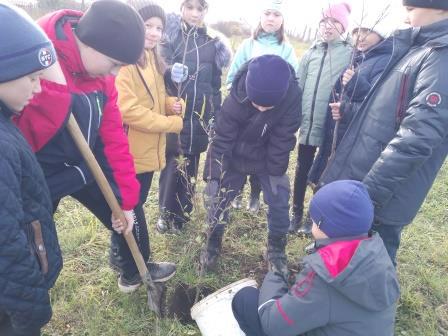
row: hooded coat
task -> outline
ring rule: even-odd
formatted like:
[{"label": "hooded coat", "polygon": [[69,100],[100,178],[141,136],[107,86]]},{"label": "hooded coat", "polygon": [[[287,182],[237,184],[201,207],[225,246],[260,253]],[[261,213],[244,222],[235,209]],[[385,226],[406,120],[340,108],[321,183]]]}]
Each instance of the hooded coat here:
[{"label": "hooded coat", "polygon": [[263,330],[267,336],[347,336],[390,336],[394,335],[394,327],[396,304],[399,297],[399,286],[395,269],[381,239],[377,233],[370,237],[360,237],[352,240],[336,239],[316,242],[316,251],[303,259],[302,271],[296,276],[295,283],[290,289],[282,277],[271,272],[266,276],[260,291],[258,312]]}]

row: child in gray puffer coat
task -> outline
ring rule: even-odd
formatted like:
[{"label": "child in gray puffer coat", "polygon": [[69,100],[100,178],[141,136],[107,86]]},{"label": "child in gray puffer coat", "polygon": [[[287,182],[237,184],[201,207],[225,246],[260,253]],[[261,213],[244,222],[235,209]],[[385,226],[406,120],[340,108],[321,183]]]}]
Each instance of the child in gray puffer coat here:
[{"label": "child in gray puffer coat", "polygon": [[290,336],[301,335],[308,336],[333,335],[389,336],[394,334],[394,323],[396,311],[396,303],[399,297],[399,286],[395,270],[382,241],[378,234],[369,234],[373,218],[373,206],[366,189],[362,183],[350,180],[344,180],[328,184],[317,192],[310,204],[310,214],[313,222],[312,233],[316,240],[312,253],[303,259],[301,272],[296,276],[294,285],[289,287],[288,282],[281,275],[271,272],[267,274],[260,290],[248,286],[237,293],[232,303],[234,314],[241,328],[248,336]]}]

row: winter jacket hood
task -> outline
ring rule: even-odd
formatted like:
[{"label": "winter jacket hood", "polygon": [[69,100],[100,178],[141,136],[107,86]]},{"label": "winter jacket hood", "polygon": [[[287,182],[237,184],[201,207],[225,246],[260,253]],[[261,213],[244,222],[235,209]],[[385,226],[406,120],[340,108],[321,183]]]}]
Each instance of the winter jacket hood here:
[{"label": "winter jacket hood", "polygon": [[310,267],[316,271],[317,275],[333,289],[354,303],[368,310],[375,311],[381,311],[389,307],[395,303],[399,296],[399,289],[394,268],[390,262],[386,259],[377,257],[383,254],[384,248],[384,244],[379,236],[375,234],[374,238],[349,241],[339,241],[331,243],[318,249],[317,253],[304,258],[304,262],[309,263]]},{"label": "winter jacket hood", "polygon": [[364,52],[358,51],[356,51],[355,58],[355,64],[358,66],[362,64],[364,62],[372,58],[377,57],[381,55],[389,55],[389,57],[392,53],[393,47],[393,38],[388,38],[383,40],[376,45]]}]

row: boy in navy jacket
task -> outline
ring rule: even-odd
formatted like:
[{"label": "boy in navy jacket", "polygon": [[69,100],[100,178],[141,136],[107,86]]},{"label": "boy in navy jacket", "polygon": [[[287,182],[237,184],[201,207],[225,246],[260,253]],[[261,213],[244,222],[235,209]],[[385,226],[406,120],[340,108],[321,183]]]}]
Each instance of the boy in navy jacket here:
[{"label": "boy in navy jacket", "polygon": [[287,274],[285,249],[287,232],[289,225],[289,180],[285,173],[288,167],[290,151],[294,149],[296,142],[295,134],[299,128],[301,111],[301,92],[292,67],[279,56],[265,55],[253,59],[244,66],[235,77],[230,95],[224,101],[209,148],[204,172],[207,185],[205,192],[207,202],[209,227],[207,245],[201,255],[201,264],[207,269],[214,268],[221,249],[221,243],[225,225],[228,220],[228,206],[241,189],[247,175],[252,174],[259,178],[263,191],[264,199],[268,206],[268,251],[267,255],[270,267],[285,275]]},{"label": "boy in navy jacket", "polygon": [[49,290],[54,284],[62,267],[62,258],[52,214],[52,206],[44,175],[30,147],[20,132],[11,121],[12,116],[19,115],[32,97],[41,91],[40,79],[51,65],[56,64],[56,52],[51,42],[42,30],[20,9],[0,2],[0,168],[0,336],[38,336],[42,327],[50,320],[52,313],[49,294]]}]

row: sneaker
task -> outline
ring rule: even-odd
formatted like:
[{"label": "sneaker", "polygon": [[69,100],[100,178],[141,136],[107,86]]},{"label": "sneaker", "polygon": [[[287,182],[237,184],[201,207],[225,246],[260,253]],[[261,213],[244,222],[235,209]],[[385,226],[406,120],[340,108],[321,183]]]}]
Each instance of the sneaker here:
[{"label": "sneaker", "polygon": [[119,276],[118,281],[118,287],[121,292],[127,294],[129,294],[135,291],[142,285],[142,281],[140,276],[138,273],[134,276],[129,278],[127,278],[122,274]]},{"label": "sneaker", "polygon": [[[176,272],[176,268],[175,264],[167,262],[153,263],[155,262],[147,262],[147,266],[151,276],[153,282],[161,283],[167,281],[173,277]],[[124,274],[121,274],[118,279],[118,286],[120,291],[124,293],[131,293],[135,291],[142,285],[141,275],[137,274],[129,278],[125,277]]]},{"label": "sneaker", "polygon": [[260,208],[260,203],[259,198],[251,197],[248,204],[247,209],[248,211],[254,215],[256,215],[258,212]]},{"label": "sneaker", "polygon": [[231,206],[235,209],[241,209],[242,207],[242,195],[237,195],[234,199],[233,201],[232,199]]}]

